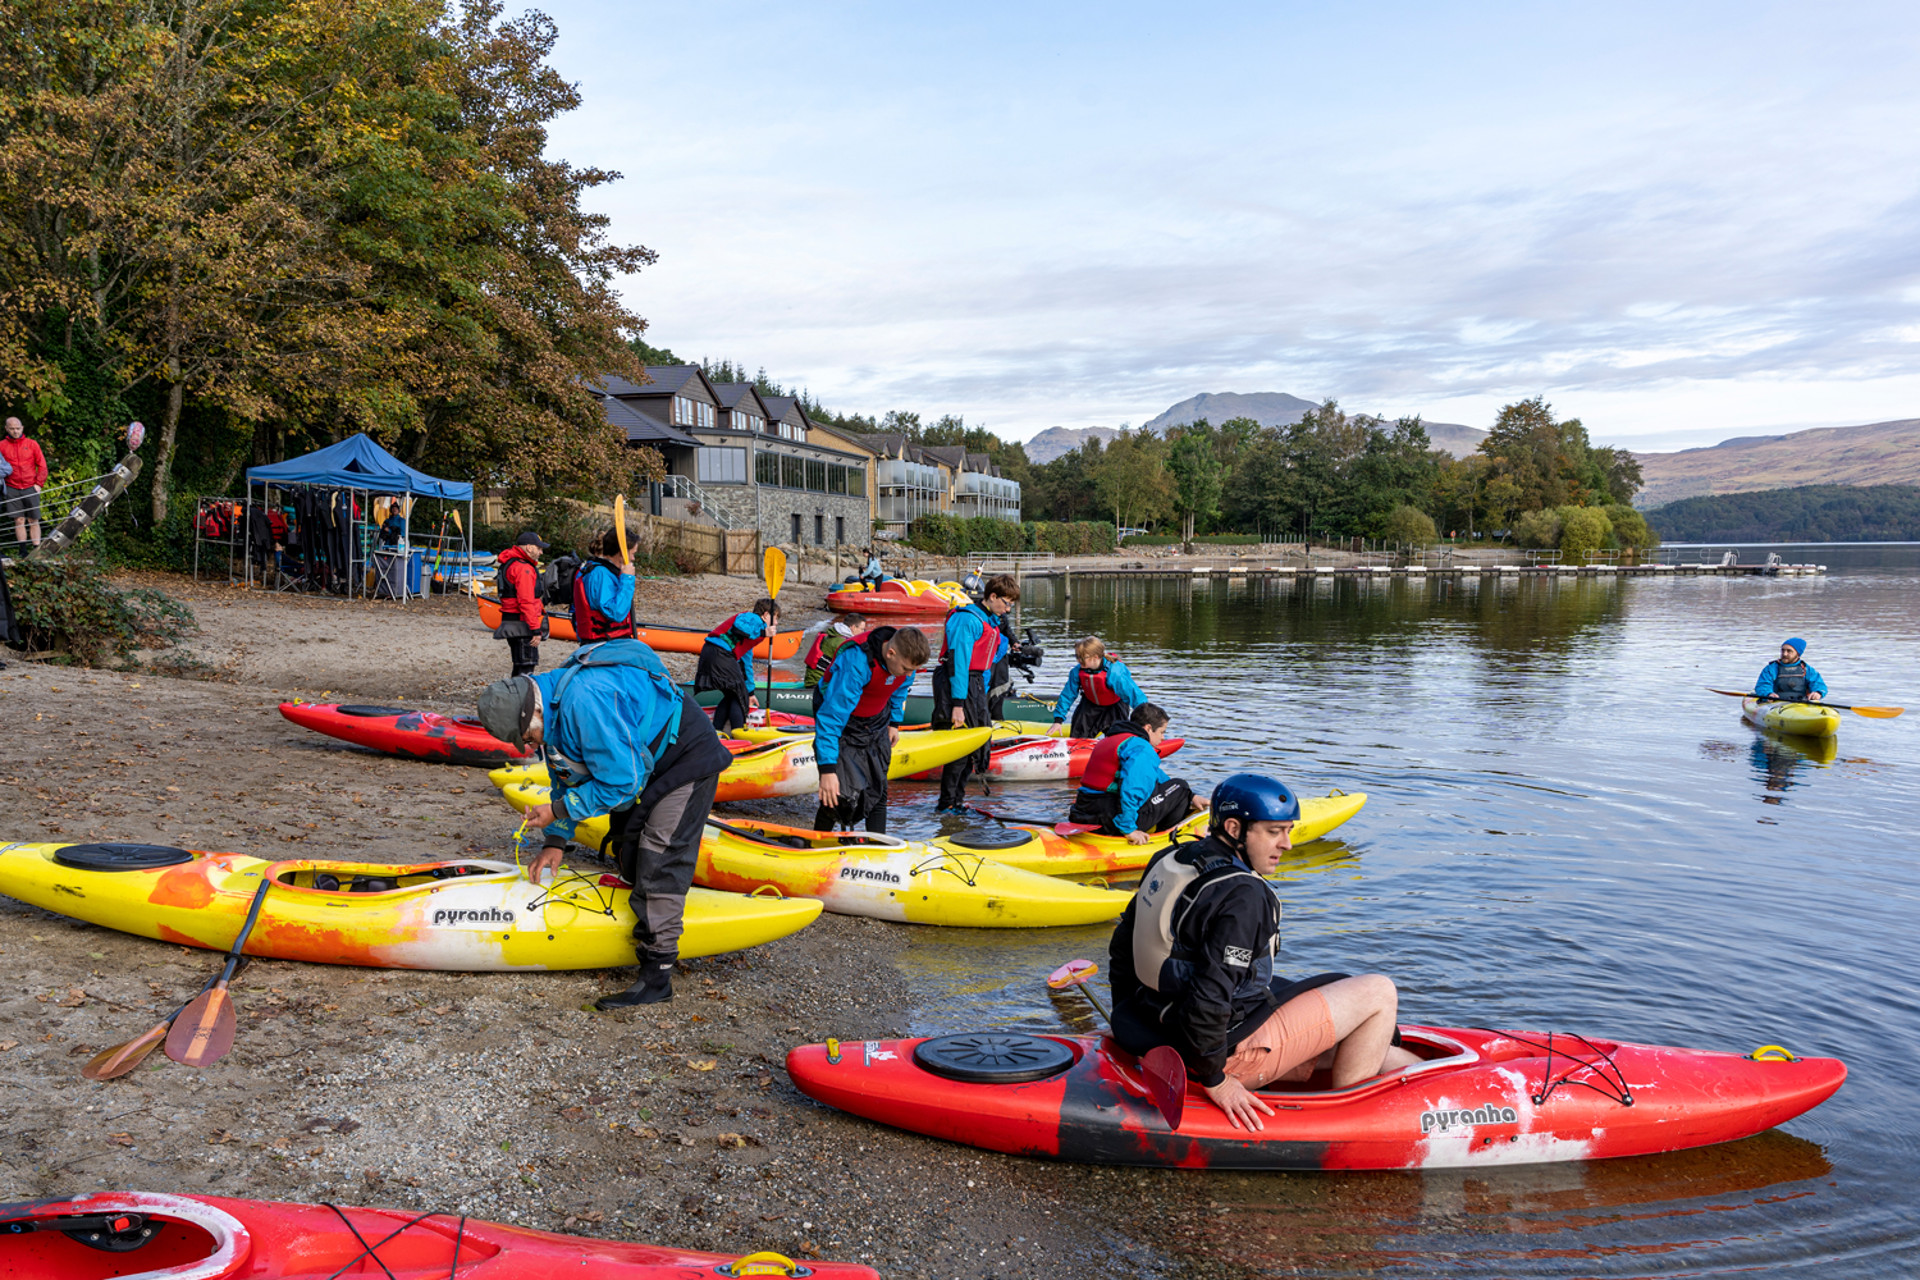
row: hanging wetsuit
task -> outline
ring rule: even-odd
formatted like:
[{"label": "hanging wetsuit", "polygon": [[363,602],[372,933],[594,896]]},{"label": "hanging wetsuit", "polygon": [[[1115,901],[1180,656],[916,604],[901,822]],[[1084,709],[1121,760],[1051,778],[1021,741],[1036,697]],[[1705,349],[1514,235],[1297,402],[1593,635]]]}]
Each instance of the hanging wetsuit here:
[{"label": "hanging wetsuit", "polygon": [[886,832],[889,773],[892,755],[891,728],[902,724],[914,669],[896,677],[887,670],[883,652],[897,631],[892,627],[880,627],[850,638],[834,659],[826,679],[816,689],[816,758],[820,775],[837,775],[842,797],[835,808],[817,807],[814,829],[829,832],[837,823],[847,831],[863,819],[867,832]]},{"label": "hanging wetsuit", "polygon": [[1124,663],[1104,658],[1100,667],[1090,670],[1076,662],[1063,686],[1053,712],[1053,723],[1062,723],[1071,715],[1070,736],[1074,738],[1098,738],[1114,724],[1126,720],[1133,707],[1148,701]]},{"label": "hanging wetsuit", "polygon": [[767,624],[759,614],[741,613],[730,617],[714,628],[701,646],[695,678],[695,693],[718,690],[724,696],[714,709],[713,724],[717,732],[728,733],[747,724],[747,703],[752,693],[749,666],[751,649],[766,635]]},{"label": "hanging wetsuit", "polygon": [[613,638],[632,638],[636,634],[632,616],[636,579],[605,558],[590,558],[580,564],[574,573],[571,592],[572,620],[577,642],[584,643]]},{"label": "hanging wetsuit", "polygon": [[1125,836],[1137,830],[1151,833],[1167,830],[1189,814],[1193,795],[1185,781],[1169,778],[1161,769],[1161,757],[1144,729],[1128,720],[1112,727],[1094,747],[1068,820],[1074,823],[1098,825],[1104,835]]},{"label": "hanging wetsuit", "polygon": [[[988,695],[988,676],[1009,645],[994,615],[979,604],[970,602],[946,615],[942,658],[933,673],[933,724],[936,729],[949,729],[953,707],[964,707],[966,726],[983,727],[992,724]],[[980,749],[943,767],[939,809],[957,809],[963,805],[966,786],[975,771],[984,771],[989,761],[989,748],[984,743]]]}]

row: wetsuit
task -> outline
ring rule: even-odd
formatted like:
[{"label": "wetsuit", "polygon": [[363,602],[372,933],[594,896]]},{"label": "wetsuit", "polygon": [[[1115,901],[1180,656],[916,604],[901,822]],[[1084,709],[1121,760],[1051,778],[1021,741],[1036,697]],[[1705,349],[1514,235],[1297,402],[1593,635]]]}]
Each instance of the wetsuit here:
[{"label": "wetsuit", "polygon": [[528,548],[514,545],[499,554],[496,580],[500,595],[500,605],[503,621],[494,634],[509,643],[513,676],[530,675],[538,668],[538,642],[547,632],[539,581],[539,570]]},{"label": "wetsuit", "polygon": [[883,651],[897,630],[892,627],[879,627],[851,638],[836,655],[826,679],[817,688],[815,747],[819,774],[838,776],[842,799],[832,810],[822,804],[816,811],[815,829],[828,832],[837,824],[850,831],[862,819],[868,832],[885,833],[887,820],[888,778],[892,755],[891,728],[902,724],[914,670],[896,677],[887,670]]},{"label": "wetsuit", "polygon": [[[991,725],[987,678],[1008,645],[995,617],[979,604],[970,603],[950,612],[946,618],[942,658],[933,673],[933,725],[941,730],[951,727],[952,708],[964,707],[964,723],[971,728]],[[989,749],[986,745],[942,768],[939,809],[958,809],[964,801],[966,785],[976,770],[984,770],[989,761]]]},{"label": "wetsuit", "polygon": [[1071,670],[1054,707],[1053,718],[1055,724],[1065,722],[1071,714],[1070,735],[1075,738],[1097,738],[1115,723],[1125,721],[1133,708],[1148,701],[1124,663],[1104,658],[1100,666],[1091,670],[1077,663]]},{"label": "wetsuit", "polygon": [[1193,795],[1185,781],[1170,778],[1161,770],[1159,753],[1142,727],[1126,721],[1112,727],[1094,747],[1068,820],[1074,823],[1098,824],[1104,834],[1126,836],[1137,830],[1151,833],[1172,827],[1190,813]]},{"label": "wetsuit", "polygon": [[723,693],[722,701],[714,708],[712,723],[717,732],[727,733],[746,724],[748,701],[752,693],[749,663],[751,650],[766,635],[766,622],[757,613],[744,613],[731,616],[713,629],[700,649],[694,685],[696,693],[717,690]]}]

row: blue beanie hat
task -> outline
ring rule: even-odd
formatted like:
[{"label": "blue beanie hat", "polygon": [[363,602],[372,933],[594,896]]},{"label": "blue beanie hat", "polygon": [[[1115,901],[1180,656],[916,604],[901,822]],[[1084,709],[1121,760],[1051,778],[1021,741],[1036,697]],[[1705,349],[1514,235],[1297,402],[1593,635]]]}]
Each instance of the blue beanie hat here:
[{"label": "blue beanie hat", "polygon": [[1798,657],[1804,657],[1808,643],[1803,638],[1793,637],[1784,641],[1784,646],[1792,648]]}]

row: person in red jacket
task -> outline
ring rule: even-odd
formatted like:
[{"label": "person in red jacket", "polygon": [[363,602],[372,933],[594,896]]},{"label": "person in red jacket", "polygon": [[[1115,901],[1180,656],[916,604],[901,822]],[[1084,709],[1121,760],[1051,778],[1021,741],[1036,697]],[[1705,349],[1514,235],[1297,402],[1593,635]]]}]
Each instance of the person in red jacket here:
[{"label": "person in red jacket", "polygon": [[496,583],[500,598],[502,624],[493,634],[508,641],[512,662],[511,676],[531,675],[538,667],[538,642],[549,633],[539,584],[541,555],[549,546],[534,531],[524,531],[516,540],[516,544],[497,556]]},{"label": "person in red jacket", "polygon": [[40,493],[48,475],[47,466],[38,442],[25,437],[23,423],[18,417],[8,417],[5,423],[5,437],[0,439],[0,456],[12,469],[0,486],[0,520],[9,514],[15,518],[16,542],[39,545],[41,541]]}]

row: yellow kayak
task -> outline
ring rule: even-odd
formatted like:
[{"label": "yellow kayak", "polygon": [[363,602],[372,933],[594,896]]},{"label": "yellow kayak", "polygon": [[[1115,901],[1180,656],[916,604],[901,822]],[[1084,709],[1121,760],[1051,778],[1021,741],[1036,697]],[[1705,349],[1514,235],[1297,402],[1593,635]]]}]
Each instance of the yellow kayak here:
[{"label": "yellow kayak", "polygon": [[1833,738],[1837,733],[1840,722],[1839,712],[1815,703],[1762,701],[1753,696],[1742,700],[1742,718],[1748,723],[1765,730],[1811,738]]},{"label": "yellow kayak", "polygon": [[[733,762],[720,778],[716,801],[746,800],[815,793],[819,788],[812,734],[736,751]],[[888,776],[896,779],[944,765],[984,746],[995,730],[984,727],[975,729],[905,732],[894,746]],[[511,785],[547,787],[550,778],[544,763],[497,768],[489,773],[489,780],[503,791]]]},{"label": "yellow kayak", "polygon": [[[273,881],[244,952],[272,958],[376,967],[459,971],[560,970],[629,966],[635,963],[629,892],[615,882],[564,871],[546,888],[532,883],[515,865],[475,858],[397,866],[310,858],[273,862],[234,853],[209,853],[140,845],[9,844],[0,847],[0,893],[56,913],[136,935],[220,951],[231,947],[263,875]],[[681,955],[690,958],[739,950],[793,934],[817,918],[822,907],[814,900],[758,897],[696,889],[687,897]]]},{"label": "yellow kayak", "polygon": [[[1054,875],[1104,874],[1142,870],[1153,854],[1170,843],[1201,838],[1205,834],[1210,816],[1204,811],[1193,814],[1172,829],[1158,834],[1147,844],[1135,845],[1120,837],[1092,834],[1061,836],[1048,827],[1010,823],[1002,830],[935,839],[933,845],[988,857],[1007,866]],[[1357,814],[1368,800],[1367,793],[1334,792],[1326,797],[1301,797],[1301,817],[1293,829],[1292,843],[1297,846],[1322,837]]]}]

